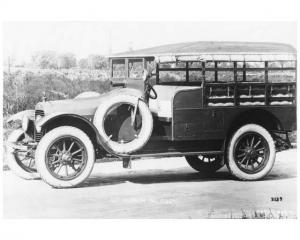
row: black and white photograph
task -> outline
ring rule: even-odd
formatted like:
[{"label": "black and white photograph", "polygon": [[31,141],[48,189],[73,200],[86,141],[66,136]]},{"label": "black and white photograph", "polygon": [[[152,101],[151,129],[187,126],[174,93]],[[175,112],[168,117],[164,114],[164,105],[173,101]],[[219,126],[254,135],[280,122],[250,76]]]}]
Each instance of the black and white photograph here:
[{"label": "black and white photograph", "polygon": [[[4,216],[16,218],[20,217],[149,218],[296,218],[296,65],[297,57],[295,45],[296,31],[294,23],[243,23],[244,28],[260,27],[257,31],[281,29],[287,33],[281,38],[278,34],[278,42],[254,41],[209,41],[200,37],[195,41],[193,29],[221,28],[238,28],[242,23],[222,23],[180,22],[176,23],[108,22],[33,22],[27,23],[17,22],[4,24],[4,84],[3,107],[5,148],[4,199]],[[160,31],[159,44],[152,37],[143,42],[144,35],[141,31]],[[174,40],[170,43],[170,36],[183,35],[188,41]],[[164,41],[163,31],[169,31]],[[20,38],[25,32],[30,33],[26,37]],[[256,40],[268,40],[262,36]],[[272,38],[277,36],[278,32],[274,32]]]},{"label": "black and white photograph", "polygon": [[208,221],[215,220],[260,220],[294,221],[298,218],[297,133],[297,20],[284,21],[198,20],[179,21],[157,20],[82,20],[73,19],[41,20],[37,18],[29,21],[7,20],[2,22],[2,144],[2,207],[4,220],[36,219],[61,220],[61,227],[67,219],[121,220],[132,219]]}]

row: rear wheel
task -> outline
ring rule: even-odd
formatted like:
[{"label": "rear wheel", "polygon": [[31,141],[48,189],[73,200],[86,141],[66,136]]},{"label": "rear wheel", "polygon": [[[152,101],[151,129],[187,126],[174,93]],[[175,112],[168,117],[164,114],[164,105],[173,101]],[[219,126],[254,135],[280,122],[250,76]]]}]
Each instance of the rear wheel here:
[{"label": "rear wheel", "polygon": [[41,140],[37,148],[36,155],[36,165],[41,177],[45,182],[54,187],[59,188],[75,187],[84,181],[91,173],[95,160],[95,153],[93,145],[89,137],[82,131],[74,127],[65,126],[56,128],[47,133]]},{"label": "rear wheel", "polygon": [[275,157],[276,153],[273,138],[267,130],[261,126],[254,124],[247,124],[236,131],[232,137],[229,143],[228,148],[228,160],[227,164],[228,168],[232,175],[236,177],[241,180],[257,180],[262,178],[268,174],[271,170],[273,166],[275,161]]},{"label": "rear wheel", "polygon": [[224,164],[223,157],[220,155],[201,155],[195,156],[197,155],[193,155],[191,156],[186,156],[186,159],[189,165],[195,170],[204,174],[205,174],[209,175],[214,173],[222,167],[224,166]]}]

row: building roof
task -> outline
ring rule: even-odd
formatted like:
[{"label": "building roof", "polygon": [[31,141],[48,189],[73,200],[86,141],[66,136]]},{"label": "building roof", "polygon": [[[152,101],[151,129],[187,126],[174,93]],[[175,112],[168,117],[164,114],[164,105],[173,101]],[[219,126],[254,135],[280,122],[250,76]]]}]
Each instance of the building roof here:
[{"label": "building roof", "polygon": [[207,58],[208,55],[210,59],[215,59],[221,56],[228,56],[224,58],[229,58],[232,56],[242,55],[246,57],[250,55],[282,55],[289,56],[296,55],[296,49],[290,45],[286,44],[278,43],[256,42],[219,42],[200,41],[196,42],[189,42],[173,44],[163,45],[155,47],[131,51],[116,54],[110,57],[157,57],[155,58],[171,56],[174,57],[193,56],[197,56],[200,58]]}]

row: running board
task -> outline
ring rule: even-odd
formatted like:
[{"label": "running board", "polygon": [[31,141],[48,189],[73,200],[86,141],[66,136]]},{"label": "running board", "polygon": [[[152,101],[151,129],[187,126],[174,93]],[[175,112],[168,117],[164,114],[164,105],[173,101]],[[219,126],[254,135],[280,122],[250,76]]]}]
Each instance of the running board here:
[{"label": "running board", "polygon": [[190,155],[222,155],[225,153],[222,151],[197,151],[195,152],[173,152],[157,153],[139,154],[133,154],[128,157],[131,159],[141,158],[148,157],[158,157],[156,158],[163,157],[180,157]]}]

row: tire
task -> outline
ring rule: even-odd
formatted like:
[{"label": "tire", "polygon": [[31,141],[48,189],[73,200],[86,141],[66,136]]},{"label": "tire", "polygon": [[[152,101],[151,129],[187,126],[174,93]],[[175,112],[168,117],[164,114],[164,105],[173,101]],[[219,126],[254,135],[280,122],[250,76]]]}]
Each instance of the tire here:
[{"label": "tire", "polygon": [[[22,153],[17,153],[14,148],[8,145],[6,148],[6,162],[9,167],[14,174],[24,179],[29,180],[35,179],[39,178],[39,174],[37,172],[35,167],[34,166],[34,155],[32,152],[32,157],[25,160],[24,152],[22,157]],[[22,129],[15,129],[9,136],[7,142],[15,143],[23,140],[25,136],[25,135]]]},{"label": "tire", "polygon": [[[142,100],[135,96],[129,95],[121,95],[109,98],[108,101],[103,103],[98,107],[94,117],[94,123],[102,139],[103,144],[105,145],[104,148],[112,151],[112,152],[120,155],[129,154],[138,150],[142,148],[148,141],[151,136],[153,127],[153,120],[152,115],[148,107]],[[132,107],[137,106],[141,119],[141,127],[135,139],[125,142],[120,143],[117,141],[110,138],[106,132],[105,125],[106,118],[113,108],[117,106],[128,105]]]},{"label": "tire", "polygon": [[241,180],[258,180],[264,177],[270,172],[274,165],[276,152],[273,138],[267,130],[261,126],[256,124],[247,124],[238,129],[233,135],[228,145],[227,154],[228,154],[227,159],[227,166],[231,174],[235,177]]},{"label": "tire", "polygon": [[195,170],[205,175],[210,175],[214,173],[225,165],[223,160],[222,156],[205,156],[201,155],[197,156],[193,155],[191,156],[185,156],[187,163]]},{"label": "tire", "polygon": [[[78,186],[80,184],[88,178],[93,168],[95,160],[95,152],[94,147],[89,137],[84,132],[77,128],[68,126],[62,126],[54,129],[50,131],[43,137],[38,145],[36,152],[36,165],[41,177],[46,183],[55,188],[66,188]],[[65,170],[66,176],[61,173],[63,166]],[[81,159],[77,159],[74,157],[80,158],[79,153],[81,153]],[[75,173],[69,175],[70,171]]]}]

